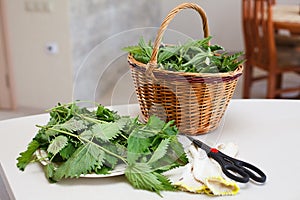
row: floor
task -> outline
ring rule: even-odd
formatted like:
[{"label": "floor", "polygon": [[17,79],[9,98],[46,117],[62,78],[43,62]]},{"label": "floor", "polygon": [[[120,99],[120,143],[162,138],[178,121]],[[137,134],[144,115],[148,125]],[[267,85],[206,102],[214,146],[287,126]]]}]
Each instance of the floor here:
[{"label": "floor", "polygon": [[[21,107],[16,110],[12,111],[6,110],[0,110],[0,120],[2,120],[19,117],[36,114],[44,113],[45,111],[34,108],[31,108]],[[263,98],[265,97],[266,87],[266,82],[262,81],[253,85],[252,91],[251,98]],[[298,76],[291,74],[287,74],[284,78],[284,86],[295,85],[300,85],[300,80]],[[239,80],[237,87],[234,94],[233,98],[236,99],[242,98],[243,78],[242,76]],[[261,71],[257,71],[254,73],[259,74],[264,73]],[[298,96],[300,94],[291,94],[291,96],[295,96],[296,95]],[[286,97],[289,98],[289,96]]]}]

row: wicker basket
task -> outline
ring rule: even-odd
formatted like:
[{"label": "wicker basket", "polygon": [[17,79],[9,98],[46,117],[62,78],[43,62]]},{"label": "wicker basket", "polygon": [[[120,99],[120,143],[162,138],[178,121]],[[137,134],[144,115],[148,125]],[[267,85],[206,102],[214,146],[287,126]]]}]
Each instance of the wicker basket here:
[{"label": "wicker basket", "polygon": [[165,70],[157,69],[157,56],[162,37],[168,25],[178,12],[187,8],[191,8],[197,11],[201,15],[203,25],[204,37],[209,36],[209,30],[206,15],[202,8],[195,4],[191,3],[185,3],[178,6],[171,11],[162,23],[160,27],[155,41],[152,55],[149,64],[144,64],[137,61],[129,54],[128,59],[130,65],[132,77],[135,85],[136,92],[143,117],[146,121],[151,115],[155,115],[166,121],[174,120],[180,132],[184,134],[195,135],[207,133],[217,128],[231,98],[235,89],[238,77],[242,74],[242,65],[232,72],[220,73],[196,73],[176,72]]}]

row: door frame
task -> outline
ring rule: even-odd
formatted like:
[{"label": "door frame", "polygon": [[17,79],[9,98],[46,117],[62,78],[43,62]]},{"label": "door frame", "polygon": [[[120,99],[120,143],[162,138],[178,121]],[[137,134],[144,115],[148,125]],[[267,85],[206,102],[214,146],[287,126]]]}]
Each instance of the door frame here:
[{"label": "door frame", "polygon": [[0,0],[0,109],[15,109],[16,107],[15,89],[12,70],[12,65],[9,46],[7,27],[7,19],[6,10],[7,8],[5,4],[4,0]]}]

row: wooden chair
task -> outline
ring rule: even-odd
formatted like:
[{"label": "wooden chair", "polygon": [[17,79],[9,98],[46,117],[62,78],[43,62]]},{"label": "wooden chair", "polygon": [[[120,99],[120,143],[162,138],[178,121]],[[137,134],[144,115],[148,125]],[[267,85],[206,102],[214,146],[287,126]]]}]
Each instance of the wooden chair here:
[{"label": "wooden chair", "polygon": [[[281,85],[282,85],[283,74],[289,72],[300,72],[300,53],[299,49],[300,45],[300,37],[283,36],[277,35],[274,29],[272,19],[272,5],[276,2],[273,0],[243,0],[242,6],[243,18],[243,27],[245,47],[245,52],[246,60],[244,74],[244,83],[243,98],[250,98],[251,87],[253,82],[258,80],[267,79],[267,98],[276,98],[281,96],[281,94],[300,91],[300,86],[292,88],[287,88],[283,89]],[[253,77],[253,71],[254,67],[257,67],[267,72],[267,76]]]}]

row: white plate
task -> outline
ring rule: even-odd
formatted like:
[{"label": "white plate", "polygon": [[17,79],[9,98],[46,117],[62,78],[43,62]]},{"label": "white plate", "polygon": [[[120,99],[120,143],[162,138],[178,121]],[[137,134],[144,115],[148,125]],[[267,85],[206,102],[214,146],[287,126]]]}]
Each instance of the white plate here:
[{"label": "white plate", "polygon": [[[125,173],[126,165],[124,164],[118,164],[113,170],[109,171],[109,174],[94,174],[96,173],[88,174],[84,174],[80,175],[80,177],[87,178],[101,178],[117,176],[123,175]],[[50,162],[49,161],[46,157],[47,157],[47,153],[44,150],[38,149],[35,153],[37,157],[42,165],[46,165]]]}]

